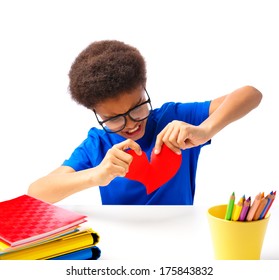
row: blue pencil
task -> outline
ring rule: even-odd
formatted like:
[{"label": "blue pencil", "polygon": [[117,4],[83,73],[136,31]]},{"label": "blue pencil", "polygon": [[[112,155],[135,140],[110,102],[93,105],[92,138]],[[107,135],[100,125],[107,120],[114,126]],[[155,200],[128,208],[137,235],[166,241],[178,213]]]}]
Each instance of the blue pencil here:
[{"label": "blue pencil", "polygon": [[269,200],[268,201],[266,204],[259,217],[259,219],[263,219],[264,218],[267,211],[268,208],[269,210],[269,206],[272,200],[271,196],[273,195],[273,191],[268,195],[265,197]]}]

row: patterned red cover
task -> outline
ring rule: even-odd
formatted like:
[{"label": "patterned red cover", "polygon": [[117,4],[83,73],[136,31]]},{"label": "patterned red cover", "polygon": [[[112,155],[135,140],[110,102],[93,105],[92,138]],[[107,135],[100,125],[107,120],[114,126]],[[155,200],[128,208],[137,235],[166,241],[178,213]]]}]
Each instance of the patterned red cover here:
[{"label": "patterned red cover", "polygon": [[0,240],[1,240],[7,243],[11,246],[16,246],[48,236],[78,225],[86,221],[86,216],[43,201],[32,197],[28,195],[23,195],[13,199],[0,202]]}]

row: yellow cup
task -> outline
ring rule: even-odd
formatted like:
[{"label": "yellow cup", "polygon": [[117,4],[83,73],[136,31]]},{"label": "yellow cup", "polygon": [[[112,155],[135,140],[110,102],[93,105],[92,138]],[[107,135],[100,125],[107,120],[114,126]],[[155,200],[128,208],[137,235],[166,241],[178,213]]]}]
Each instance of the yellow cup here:
[{"label": "yellow cup", "polygon": [[262,247],[269,219],[269,215],[263,219],[255,221],[229,221],[224,219],[226,211],[227,205],[218,205],[208,209],[208,213],[207,213],[215,257],[215,259],[224,260],[253,260],[260,259]]}]

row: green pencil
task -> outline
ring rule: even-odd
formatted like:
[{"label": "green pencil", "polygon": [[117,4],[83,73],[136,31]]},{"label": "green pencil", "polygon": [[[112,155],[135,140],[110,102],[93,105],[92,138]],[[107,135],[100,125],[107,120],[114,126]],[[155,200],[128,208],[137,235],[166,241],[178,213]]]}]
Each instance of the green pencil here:
[{"label": "green pencil", "polygon": [[227,206],[225,217],[226,220],[231,220],[233,210],[234,206],[235,198],[235,194],[234,191],[230,197],[229,202]]}]

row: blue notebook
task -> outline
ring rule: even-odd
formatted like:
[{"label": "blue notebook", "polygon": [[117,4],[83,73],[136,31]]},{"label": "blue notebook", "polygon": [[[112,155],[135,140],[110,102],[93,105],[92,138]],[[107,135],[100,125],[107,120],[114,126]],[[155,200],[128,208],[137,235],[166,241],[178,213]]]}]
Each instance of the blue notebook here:
[{"label": "blue notebook", "polygon": [[71,253],[65,254],[52,258],[48,259],[51,260],[96,260],[100,257],[101,253],[101,250],[96,246],[92,246],[92,247],[79,250]]}]

